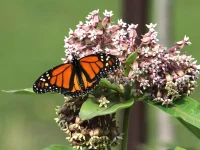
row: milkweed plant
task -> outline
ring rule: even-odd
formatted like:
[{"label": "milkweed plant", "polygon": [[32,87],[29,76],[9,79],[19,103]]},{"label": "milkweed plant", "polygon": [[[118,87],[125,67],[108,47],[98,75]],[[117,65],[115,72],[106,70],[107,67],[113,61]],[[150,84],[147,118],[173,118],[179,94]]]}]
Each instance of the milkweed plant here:
[{"label": "milkweed plant", "polygon": [[[189,37],[185,36],[181,41],[176,42],[171,48],[167,48],[160,44],[157,37],[159,33],[155,30],[156,24],[151,23],[145,27],[149,30],[143,35],[138,35],[137,30],[138,24],[128,24],[119,19],[116,24],[112,20],[113,12],[105,10],[103,14],[103,18],[100,17],[99,10],[95,10],[86,17],[86,22],[79,22],[75,30],[70,29],[69,35],[64,38],[65,58],[62,58],[63,63],[69,63],[75,54],[79,59],[91,54],[102,53],[110,54],[117,57],[120,62],[120,66],[114,71],[107,74],[106,78],[102,78],[99,84],[89,93],[76,97],[72,97],[68,96],[64,97],[64,105],[56,107],[56,116],[55,121],[67,137],[66,138],[74,149],[92,149],[103,150],[110,149],[114,146],[118,145],[122,140],[121,149],[126,150],[127,148],[128,123],[130,112],[125,110],[123,126],[123,131],[120,131],[120,127],[116,119],[116,112],[122,109],[129,110],[135,101],[142,101],[163,111],[170,115],[179,119],[181,123],[195,135],[200,139],[200,104],[188,96],[195,90],[199,74],[200,66],[196,64],[197,62],[191,55],[187,55],[183,49],[186,45],[190,45]],[[19,90],[5,91],[10,93],[26,92],[33,93],[32,89]]]}]

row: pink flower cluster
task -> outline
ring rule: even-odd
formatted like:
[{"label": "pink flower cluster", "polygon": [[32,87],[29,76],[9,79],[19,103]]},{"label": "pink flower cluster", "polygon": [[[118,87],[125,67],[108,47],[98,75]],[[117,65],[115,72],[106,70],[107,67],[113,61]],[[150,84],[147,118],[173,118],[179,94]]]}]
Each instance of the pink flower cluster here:
[{"label": "pink flower cluster", "polygon": [[85,23],[81,22],[77,25],[77,27],[74,31],[70,29],[69,36],[64,38],[65,45],[64,45],[66,56],[66,58],[61,59],[65,62],[64,63],[70,62],[72,58],[75,53],[79,59],[80,58],[83,57],[87,55],[101,52],[111,54],[116,56],[119,57],[120,61],[123,62],[130,53],[134,52],[136,48],[135,41],[137,35],[136,31],[137,25],[128,25],[121,20],[122,19],[118,20],[118,21],[117,25],[112,25],[111,22],[111,16],[113,15],[112,11],[107,11],[106,9],[104,13],[103,12],[104,18],[102,19],[99,15],[99,10],[96,10],[92,12],[86,17],[87,21]]},{"label": "pink flower cluster", "polygon": [[[143,37],[141,46],[139,48],[138,55],[135,62],[131,65],[132,71],[130,71],[128,77],[130,80],[134,80],[136,86],[135,88],[137,93],[141,94],[147,92],[155,102],[162,103],[162,105],[166,105],[171,104],[181,96],[183,95],[187,95],[191,94],[194,90],[197,84],[196,80],[197,80],[199,73],[200,69],[200,65],[196,65],[196,62],[192,56],[188,56],[182,52],[182,48],[186,45],[190,45],[191,44],[188,37],[185,36],[183,40],[176,43],[174,47],[168,49],[160,45],[155,42],[156,36],[153,36],[153,38],[146,38],[147,32]],[[148,32],[151,33],[151,31]]]}]

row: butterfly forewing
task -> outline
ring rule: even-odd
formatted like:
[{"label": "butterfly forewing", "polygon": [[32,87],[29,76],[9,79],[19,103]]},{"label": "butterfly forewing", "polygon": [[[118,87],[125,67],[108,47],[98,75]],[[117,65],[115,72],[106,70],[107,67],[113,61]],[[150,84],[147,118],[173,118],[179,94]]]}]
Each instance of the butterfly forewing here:
[{"label": "butterfly forewing", "polygon": [[102,53],[100,54],[93,54],[85,57],[81,59],[80,60],[80,64],[81,70],[84,74],[88,81],[92,82],[93,81],[97,79],[95,78],[100,78],[105,77],[107,72],[115,70],[119,65],[119,61],[118,58],[112,55]]},{"label": "butterfly forewing", "polygon": [[41,93],[51,92],[55,92],[62,93],[62,92],[65,88],[65,91],[69,91],[72,89],[73,83],[72,81],[71,83],[71,79],[74,78],[75,72],[73,71],[74,69],[72,64],[61,64],[49,70],[41,75],[36,81],[33,86],[33,91],[40,94]]}]

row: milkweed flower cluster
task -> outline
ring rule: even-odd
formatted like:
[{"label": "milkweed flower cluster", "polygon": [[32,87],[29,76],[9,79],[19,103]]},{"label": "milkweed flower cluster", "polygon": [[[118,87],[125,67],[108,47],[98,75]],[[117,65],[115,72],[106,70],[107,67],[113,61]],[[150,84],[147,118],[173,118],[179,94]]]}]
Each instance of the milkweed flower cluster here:
[{"label": "milkweed flower cluster", "polygon": [[65,103],[62,107],[58,106],[56,109],[56,112],[58,116],[58,118],[54,118],[62,130],[67,134],[67,138],[66,139],[72,144],[74,148],[81,149],[86,146],[88,149],[99,149],[103,150],[107,149],[108,146],[113,146],[117,145],[120,139],[122,139],[122,135],[121,135],[117,126],[116,125],[115,114],[108,115],[95,117],[89,120],[82,121],[79,117],[78,113],[79,115],[80,108],[85,100],[87,99],[87,96],[83,97],[75,98],[70,99],[66,97]]},{"label": "milkweed flower cluster", "polygon": [[176,100],[181,96],[186,95],[190,95],[194,90],[197,84],[196,80],[197,80],[199,73],[200,65],[196,65],[196,61],[192,56],[188,56],[182,52],[182,48],[186,45],[190,45],[191,43],[186,35],[183,40],[175,43],[175,46],[168,49],[157,43],[157,33],[154,29],[155,25],[151,24],[146,26],[149,28],[149,32],[145,34],[141,40],[141,45],[138,49],[138,55],[135,62],[131,65],[132,71],[129,72],[128,78],[134,80],[136,87],[135,87],[137,94],[142,94],[145,92],[147,92],[153,101],[160,103],[163,105],[173,104],[174,100]]},{"label": "milkweed flower cluster", "polygon": [[[138,25],[124,23],[121,19],[117,21],[117,24],[113,25],[111,18],[113,13],[106,10],[103,14],[104,18],[99,17],[99,10],[95,10],[88,15],[85,23],[81,22],[77,25],[75,30],[70,29],[69,36],[64,38],[65,46],[64,44],[66,58],[62,58],[63,62],[67,63],[71,61],[74,55],[78,58],[97,53],[105,53],[113,55],[119,58],[121,65],[114,73],[110,73],[107,77],[109,81],[118,83],[120,86],[127,85],[134,88],[135,92],[132,95],[141,95],[147,93],[152,100],[163,105],[167,105],[171,104],[181,96],[191,94],[194,90],[197,84],[196,81],[199,74],[200,66],[196,64],[195,59],[191,56],[186,55],[182,50],[185,45],[191,45],[189,38],[185,36],[182,41],[176,42],[174,46],[168,49],[159,44],[157,37],[158,34],[155,30],[156,24],[152,24],[146,25],[149,31],[140,37],[138,36],[136,30]],[[108,115],[96,117],[89,120],[82,121],[79,117],[80,109],[87,96],[83,97],[79,97],[66,100],[64,105],[56,109],[58,117],[56,121],[61,128],[63,130],[68,134],[67,138],[73,146],[79,149],[86,147],[90,149],[101,149],[103,150],[110,146],[116,145],[119,139],[121,139],[121,135],[116,124],[115,117],[114,115]],[[127,76],[124,72],[126,65],[126,60],[134,51],[137,55],[136,59],[130,65],[131,68]],[[99,99],[100,106],[106,107],[109,105],[109,101],[106,96],[102,95]],[[136,39],[140,41],[140,45],[136,45]]]}]

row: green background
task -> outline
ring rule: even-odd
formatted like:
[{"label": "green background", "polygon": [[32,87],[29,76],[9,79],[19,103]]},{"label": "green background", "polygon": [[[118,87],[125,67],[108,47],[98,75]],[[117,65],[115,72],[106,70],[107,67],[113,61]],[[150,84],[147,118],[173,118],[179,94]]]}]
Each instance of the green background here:
[{"label": "green background", "polygon": [[[65,57],[64,48],[64,36],[68,36],[69,28],[75,29],[75,25],[80,21],[85,21],[85,17],[93,10],[100,9],[100,15],[105,9],[114,11],[113,21],[116,22],[118,18],[121,18],[122,2],[118,0],[103,0],[99,1],[89,0],[82,1],[74,0],[16,0],[0,0],[0,67],[1,71],[0,80],[0,90],[5,90],[18,89],[32,87],[33,82],[45,71],[54,66],[62,63],[61,58]],[[0,150],[39,150],[52,144],[66,144],[65,135],[59,128],[53,119],[55,116],[55,105],[62,105],[64,100],[62,95],[13,95],[0,92]],[[200,33],[199,29],[200,25],[200,1],[196,0],[191,1],[181,0],[177,0],[173,2],[173,35],[172,42],[182,40],[185,35],[189,36],[193,45],[184,48],[188,53],[193,55],[196,59],[200,60],[200,54],[199,45]],[[176,133],[175,134],[176,140],[168,146],[170,147],[177,145],[187,148],[191,150],[196,150],[200,149],[200,144],[199,140],[182,126],[175,118],[173,121]],[[149,133],[147,146],[145,144],[145,149],[152,149],[157,145],[155,135],[156,127],[153,109],[149,117]],[[199,87],[191,97],[198,99],[200,89]],[[152,8],[151,12],[156,12]]]}]

